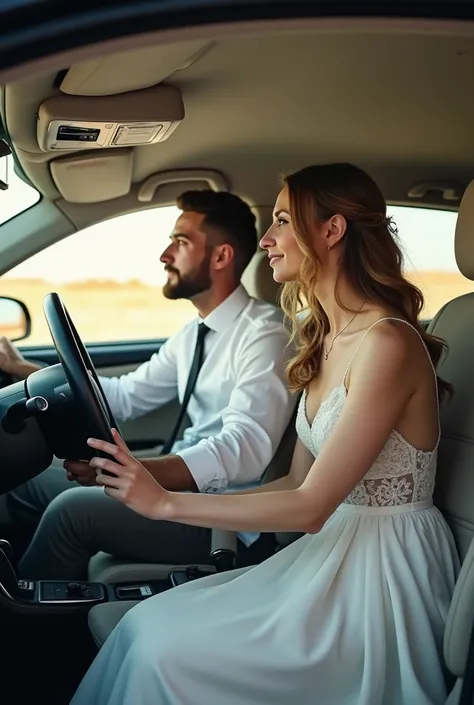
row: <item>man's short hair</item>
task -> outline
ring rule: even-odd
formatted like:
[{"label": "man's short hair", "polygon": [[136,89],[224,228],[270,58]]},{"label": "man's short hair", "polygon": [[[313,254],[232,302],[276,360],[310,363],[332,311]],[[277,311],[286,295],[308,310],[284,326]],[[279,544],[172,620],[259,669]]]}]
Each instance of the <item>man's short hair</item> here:
[{"label": "man's short hair", "polygon": [[190,190],[180,195],[177,201],[178,207],[184,212],[196,212],[204,215],[203,228],[209,227],[209,235],[217,234],[220,244],[226,243],[231,245],[234,251],[234,273],[239,280],[256,251],[257,247],[257,233],[255,216],[248,205],[240,198],[234,194],[222,191],[218,192],[210,190]]}]

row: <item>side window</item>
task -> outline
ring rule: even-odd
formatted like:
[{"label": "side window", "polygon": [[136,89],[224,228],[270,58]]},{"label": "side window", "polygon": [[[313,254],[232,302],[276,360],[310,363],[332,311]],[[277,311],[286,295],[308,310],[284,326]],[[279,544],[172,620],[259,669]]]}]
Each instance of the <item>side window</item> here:
[{"label": "side window", "polygon": [[4,275],[1,281],[1,295],[17,298],[24,302],[30,311],[32,319],[32,333],[26,342],[27,346],[52,345],[42,310],[42,300],[47,293],[54,291],[61,295],[84,342],[97,343],[135,341],[167,338],[195,316],[195,309],[188,300],[166,300],[161,291],[166,279],[164,268],[159,258],[165,248],[179,212],[176,207],[162,207],[121,216],[100,223],[78,232],[36,254]]},{"label": "side window", "polygon": [[[0,225],[34,205],[39,201],[40,195],[38,191],[23,181],[14,171],[14,164],[12,155],[8,155],[0,158],[0,185],[1,189],[0,202]],[[5,186],[9,187],[4,191]]]},{"label": "side window", "polygon": [[453,298],[472,291],[474,284],[460,273],[456,264],[454,252],[454,236],[457,216],[456,212],[414,207],[389,206],[388,212],[393,218],[397,226],[400,244],[403,250],[405,259],[405,272],[409,279],[420,288],[425,298],[425,305],[422,315],[423,319],[430,320],[446,302]]}]

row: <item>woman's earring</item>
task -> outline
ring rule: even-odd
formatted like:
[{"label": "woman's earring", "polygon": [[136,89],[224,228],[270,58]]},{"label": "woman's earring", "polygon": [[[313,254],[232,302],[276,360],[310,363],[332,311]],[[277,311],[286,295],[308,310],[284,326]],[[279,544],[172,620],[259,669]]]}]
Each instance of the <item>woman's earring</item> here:
[{"label": "woman's earring", "polygon": [[327,252],[329,252],[331,248],[331,247],[328,243],[327,248]]}]

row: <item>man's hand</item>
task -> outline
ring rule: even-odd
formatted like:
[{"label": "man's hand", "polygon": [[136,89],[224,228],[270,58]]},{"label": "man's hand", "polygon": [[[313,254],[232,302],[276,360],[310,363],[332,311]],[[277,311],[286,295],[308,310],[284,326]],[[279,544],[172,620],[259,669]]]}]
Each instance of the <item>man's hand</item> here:
[{"label": "man's hand", "polygon": [[0,370],[21,379],[25,379],[32,373],[41,368],[33,363],[28,363],[18,350],[12,344],[8,338],[4,337],[0,337]]},{"label": "man's hand", "polygon": [[[172,491],[188,491],[197,492],[198,490],[195,481],[188,468],[181,457],[171,455],[157,458],[142,459],[140,463],[165,490]],[[78,482],[81,486],[97,486],[97,476],[95,470],[91,468],[88,461],[74,461],[66,460],[63,464],[69,480]],[[121,438],[115,431],[114,436],[123,443]]]},{"label": "man's hand", "polygon": [[75,481],[81,485],[86,487],[95,486],[97,485],[96,479],[97,475],[95,470],[91,468],[88,461],[70,461],[66,460],[63,465],[63,466],[67,472],[67,477],[71,482]]}]

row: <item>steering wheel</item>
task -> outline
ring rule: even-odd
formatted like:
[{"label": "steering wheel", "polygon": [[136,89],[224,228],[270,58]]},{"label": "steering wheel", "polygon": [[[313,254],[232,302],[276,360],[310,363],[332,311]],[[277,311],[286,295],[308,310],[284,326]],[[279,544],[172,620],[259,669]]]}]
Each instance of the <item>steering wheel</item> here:
[{"label": "steering wheel", "polygon": [[87,414],[88,424],[92,434],[101,439],[114,443],[111,427],[119,429],[111,410],[89,355],[59,295],[55,293],[50,293],[44,298],[43,307],[46,320],[61,364],[72,392],[82,411]]},{"label": "steering wheel", "polygon": [[104,453],[94,450],[87,445],[86,440],[91,436],[114,443],[111,426],[118,427],[103,391],[91,360],[60,297],[55,292],[45,297],[43,307],[47,323],[59,358],[59,363],[42,368],[30,374],[26,380],[17,382],[0,391],[0,495],[34,477],[47,468],[55,456],[60,459],[89,461],[94,455],[108,456]]}]

